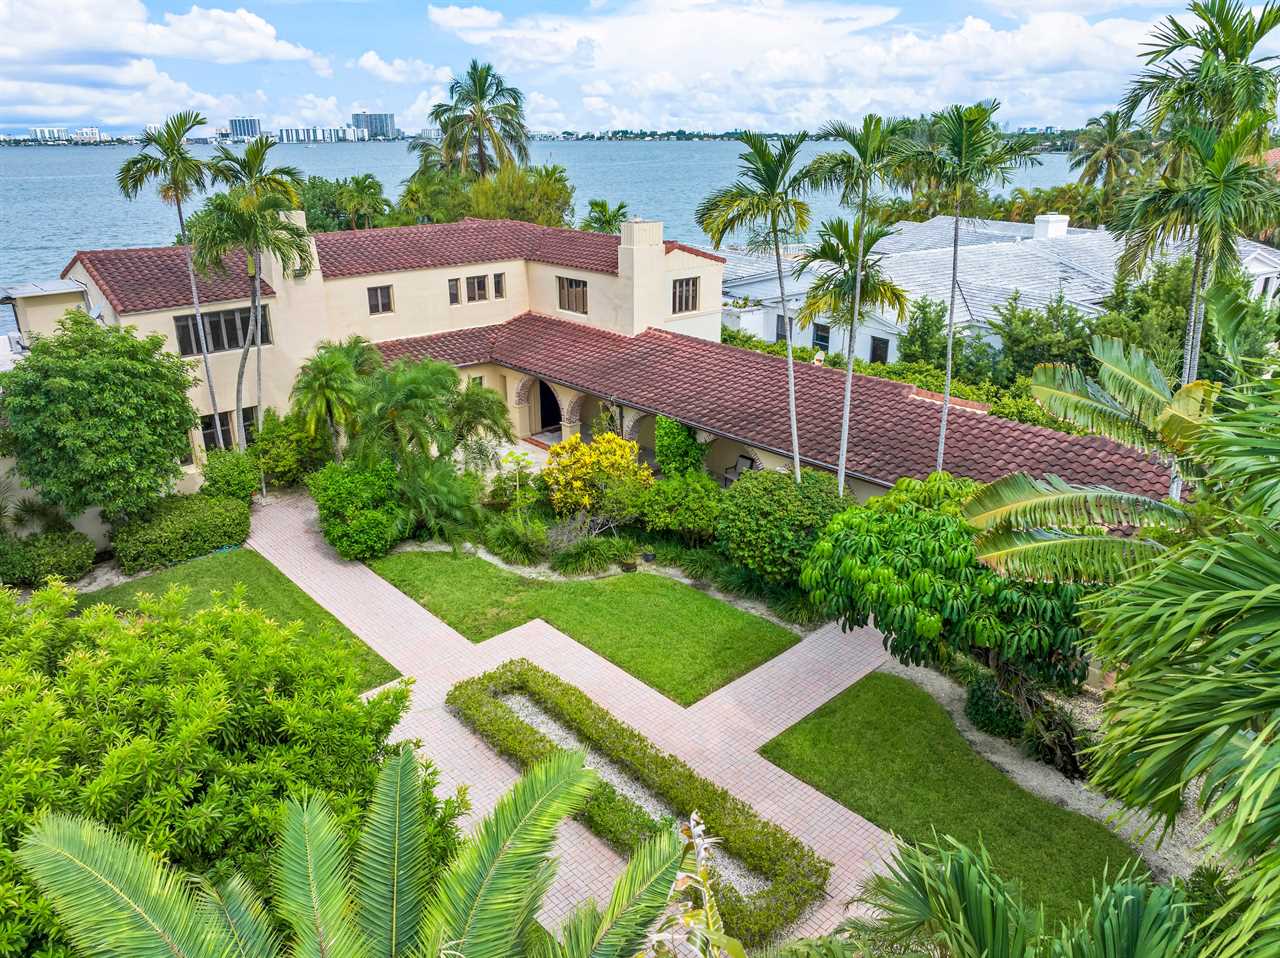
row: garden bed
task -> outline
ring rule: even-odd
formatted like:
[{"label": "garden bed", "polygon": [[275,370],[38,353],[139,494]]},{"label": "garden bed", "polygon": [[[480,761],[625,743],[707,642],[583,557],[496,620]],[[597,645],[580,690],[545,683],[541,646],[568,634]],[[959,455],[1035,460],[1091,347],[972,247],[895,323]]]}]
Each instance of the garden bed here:
[{"label": "garden bed", "polygon": [[[785,830],[760,818],[749,805],[700,775],[677,758],[658,749],[636,730],[621,722],[579,690],[525,660],[514,660],[488,673],[455,685],[446,700],[462,720],[499,752],[526,769],[561,747],[519,715],[507,700],[514,695],[528,701],[683,818],[696,810],[706,823],[709,833],[721,840],[721,849],[749,872],[768,881],[756,892],[744,895],[731,881],[718,882],[718,899],[728,933],[755,948],[776,938],[823,898],[831,865]],[[645,837],[668,825],[655,820],[650,813],[608,781],[600,781],[579,816],[591,830],[622,854],[629,854]]]}]

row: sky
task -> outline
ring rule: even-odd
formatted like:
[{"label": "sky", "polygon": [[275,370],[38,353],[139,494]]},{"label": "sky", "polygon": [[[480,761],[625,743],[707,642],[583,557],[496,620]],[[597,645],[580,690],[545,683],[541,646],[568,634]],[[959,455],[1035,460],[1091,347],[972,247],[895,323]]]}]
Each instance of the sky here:
[{"label": "sky", "polygon": [[996,97],[1003,103],[999,119],[1011,125],[1077,126],[1114,103],[1138,65],[1139,49],[1152,24],[1181,8],[1159,0],[910,0],[897,4],[802,0],[527,0],[455,4],[391,0],[204,0],[208,6],[153,0],[0,0],[0,132],[25,133],[32,125],[93,126],[131,133],[180,109],[197,108],[218,128],[232,115],[261,115],[266,127],[342,124],[357,110],[395,112],[399,127],[413,133],[427,124],[427,112],[472,58],[489,61],[525,95],[529,125],[536,131],[630,128],[722,131],[741,127],[788,132],[871,111],[909,116],[957,102]]}]

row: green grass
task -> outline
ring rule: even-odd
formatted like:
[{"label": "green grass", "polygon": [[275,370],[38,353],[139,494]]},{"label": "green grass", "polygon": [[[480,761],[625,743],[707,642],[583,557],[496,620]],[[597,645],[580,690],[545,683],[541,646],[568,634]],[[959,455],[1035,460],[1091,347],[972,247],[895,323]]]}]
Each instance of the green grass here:
[{"label": "green grass", "polygon": [[473,556],[405,551],[371,562],[374,570],[469,639],[479,642],[535,618],[543,619],[681,705],[689,705],[798,642],[798,636],[762,618],[746,613],[681,583],[658,575],[636,573],[589,581],[553,582],[526,579]]},{"label": "green grass", "polygon": [[983,841],[999,874],[1019,883],[1025,902],[1043,902],[1050,927],[1076,914],[1076,902],[1090,898],[1093,884],[1134,856],[1129,846],[1098,822],[1044,801],[1020,788],[964,742],[947,712],[927,693],[906,679],[881,673],[871,673],[760,749],[766,758],[877,825],[911,842],[948,834],[973,847]]},{"label": "green grass", "polygon": [[191,588],[186,607],[192,611],[211,605],[213,590],[229,593],[237,584],[244,584],[246,602],[282,624],[302,622],[301,636],[308,641],[346,650],[353,656],[359,674],[362,690],[376,687],[398,677],[400,673],[308,596],[265,558],[250,549],[241,548],[213,554],[121,584],[81,594],[78,601],[81,607],[104,602],[123,610],[135,609],[140,594],[162,595],[173,584]]}]

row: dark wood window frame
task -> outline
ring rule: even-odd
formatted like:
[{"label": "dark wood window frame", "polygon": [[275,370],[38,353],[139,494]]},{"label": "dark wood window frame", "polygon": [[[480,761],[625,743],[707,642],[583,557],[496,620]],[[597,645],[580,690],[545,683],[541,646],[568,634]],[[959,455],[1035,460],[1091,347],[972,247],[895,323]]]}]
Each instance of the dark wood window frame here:
[{"label": "dark wood window frame", "polygon": [[[251,327],[251,310],[248,306],[234,309],[202,311],[208,351],[214,353],[240,349],[249,335]],[[194,314],[174,316],[175,334],[179,354],[185,357],[199,356],[200,352]],[[264,346],[271,345],[272,341],[268,307],[264,304],[260,306],[262,327],[262,342]]]},{"label": "dark wood window frame", "polygon": [[676,279],[672,283],[672,314],[678,314],[698,311],[699,306],[699,276]]},{"label": "dark wood window frame", "polygon": [[588,280],[570,277],[558,276],[557,280],[559,299],[559,309],[585,316],[588,312]]},{"label": "dark wood window frame", "polygon": [[376,315],[394,311],[392,285],[381,285],[367,288],[369,315]]}]

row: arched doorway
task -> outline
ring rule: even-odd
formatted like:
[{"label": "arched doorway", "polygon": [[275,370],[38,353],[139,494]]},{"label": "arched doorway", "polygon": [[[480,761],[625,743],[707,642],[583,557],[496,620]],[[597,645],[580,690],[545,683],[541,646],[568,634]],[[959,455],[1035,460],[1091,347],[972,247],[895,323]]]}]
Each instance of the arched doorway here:
[{"label": "arched doorway", "polygon": [[539,420],[539,432],[543,433],[560,429],[562,421],[562,413],[559,399],[554,391],[546,382],[539,380],[538,385]]}]

